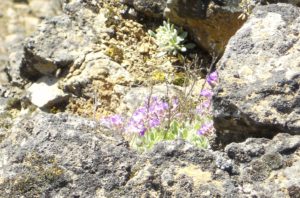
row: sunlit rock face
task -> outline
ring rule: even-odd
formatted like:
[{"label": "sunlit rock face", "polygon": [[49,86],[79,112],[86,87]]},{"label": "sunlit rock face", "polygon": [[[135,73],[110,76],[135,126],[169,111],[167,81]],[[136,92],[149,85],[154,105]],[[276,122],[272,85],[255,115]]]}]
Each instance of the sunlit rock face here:
[{"label": "sunlit rock face", "polygon": [[128,144],[122,137],[110,129],[105,128],[93,121],[86,119],[65,114],[49,114],[40,112],[32,114],[27,114],[17,119],[6,119],[0,117],[0,150],[0,192],[2,198],[19,197],[66,197],[70,196],[79,197],[184,197],[246,197],[250,195],[254,197],[268,197],[272,191],[273,197],[296,197],[299,193],[300,168],[299,163],[300,135],[279,134],[272,139],[260,138],[250,138],[241,143],[234,143],[227,145],[224,151],[216,151],[199,149],[182,140],[161,142],[154,147],[152,151],[141,154],[129,149]]},{"label": "sunlit rock face", "polygon": [[167,7],[165,10],[165,16],[171,20],[174,23],[184,27],[188,29],[194,39],[202,48],[211,53],[218,54],[222,54],[227,43],[230,38],[241,26],[244,22],[244,20],[239,19],[239,15],[242,13],[242,9],[238,6],[239,2],[238,0],[234,1],[226,1],[222,2],[216,1],[201,1],[195,0],[191,1],[177,0],[171,0],[167,2]]},{"label": "sunlit rock face", "polygon": [[249,137],[249,135],[262,136],[271,136],[279,132],[285,132],[293,134],[300,134],[300,96],[299,92],[300,76],[300,54],[299,50],[300,46],[299,36],[300,24],[300,9],[291,5],[283,4],[276,5],[260,6],[256,8],[250,18],[229,42],[224,54],[217,66],[219,70],[220,82],[213,99],[214,103],[214,107],[215,125],[220,134],[231,134],[227,140],[233,139],[233,135]]}]

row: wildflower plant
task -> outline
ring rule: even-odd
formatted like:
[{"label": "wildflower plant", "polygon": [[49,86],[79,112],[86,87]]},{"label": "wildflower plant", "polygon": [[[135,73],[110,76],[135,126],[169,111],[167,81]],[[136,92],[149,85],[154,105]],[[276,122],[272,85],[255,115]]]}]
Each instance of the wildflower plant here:
[{"label": "wildflower plant", "polygon": [[185,40],[188,34],[188,33],[184,31],[181,29],[176,29],[173,24],[172,24],[168,22],[164,21],[162,26],[160,26],[157,30],[156,28],[156,33],[150,30],[148,31],[149,35],[155,38],[155,41],[159,48],[160,54],[159,52],[158,56],[164,56],[165,54],[176,55],[181,52],[186,52],[188,48],[189,49],[190,49],[196,46],[195,45],[191,43],[185,44]]},{"label": "wildflower plant", "polygon": [[217,82],[218,78],[217,73],[213,72],[205,79],[210,86],[210,88],[201,90],[198,97],[200,97],[198,102],[194,102],[188,107],[192,107],[188,113],[188,117],[182,110],[186,104],[180,99],[175,97],[171,98],[161,99],[157,97],[149,97],[147,101],[133,112],[132,116],[126,119],[126,118],[119,115],[113,115],[102,119],[101,122],[109,127],[122,132],[125,138],[129,140],[131,147],[142,152],[152,148],[157,143],[162,141],[179,139],[183,139],[201,148],[207,148],[209,145],[207,135],[214,130],[211,112],[211,101],[213,94],[212,89]]}]

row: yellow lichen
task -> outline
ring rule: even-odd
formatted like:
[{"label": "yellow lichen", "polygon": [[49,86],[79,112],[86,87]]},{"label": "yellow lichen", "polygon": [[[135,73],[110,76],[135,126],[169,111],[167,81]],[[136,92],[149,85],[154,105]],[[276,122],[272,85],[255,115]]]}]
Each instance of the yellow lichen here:
[{"label": "yellow lichen", "polygon": [[123,54],[123,50],[117,46],[115,45],[111,45],[111,46],[107,48],[106,52],[106,56],[107,55],[113,59],[111,60],[117,61],[115,62],[121,63],[123,60],[124,59]]},{"label": "yellow lichen", "polygon": [[202,172],[201,167],[194,165],[189,165],[189,166],[182,168],[178,168],[176,172],[177,172],[176,178],[183,174],[187,176],[192,178],[195,186],[198,187],[205,184],[210,183],[218,187],[219,189],[222,188],[222,184],[220,181],[214,180],[212,178],[212,173],[207,171],[203,171]]}]

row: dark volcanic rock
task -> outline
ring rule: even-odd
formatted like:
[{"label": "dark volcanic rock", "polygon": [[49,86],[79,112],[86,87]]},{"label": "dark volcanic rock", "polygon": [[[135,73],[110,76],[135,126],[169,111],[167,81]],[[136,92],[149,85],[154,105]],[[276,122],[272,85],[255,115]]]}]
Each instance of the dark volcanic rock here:
[{"label": "dark volcanic rock", "polygon": [[164,17],[163,16],[164,9],[166,8],[167,0],[146,1],[144,0],[132,0],[134,1],[123,0],[124,3],[131,5],[138,11],[143,13],[144,14],[149,17],[160,18]]},{"label": "dark volcanic rock", "polygon": [[161,0],[151,1],[139,0],[135,0],[133,3],[135,9],[153,17],[162,17],[162,14],[166,6],[167,2],[167,0]]},{"label": "dark volcanic rock", "polygon": [[[152,151],[139,155],[128,148],[127,142],[107,129],[95,125],[95,122],[63,114],[52,115],[43,113],[36,113],[36,115],[28,115],[11,120],[8,126],[0,125],[1,132],[0,151],[0,193],[2,198],[15,197],[122,197],[244,197],[250,196],[263,197],[270,197],[270,192],[276,197],[296,196],[300,185],[300,157],[300,136],[292,136],[288,134],[279,134],[273,140],[252,138],[243,143],[231,144],[226,147],[226,152],[218,151],[201,150],[183,141],[163,142],[156,145]],[[5,123],[5,118],[0,117],[0,122]]]},{"label": "dark volcanic rock", "polygon": [[76,197],[96,197],[97,191],[102,189],[106,191],[110,191],[125,184],[131,173],[131,167],[136,160],[136,154],[126,148],[126,144],[122,144],[122,139],[106,137],[102,130],[99,134],[95,128],[95,123],[90,121],[65,115],[55,115],[39,114],[39,115],[22,119],[16,122],[7,134],[7,138],[1,143],[0,148],[1,164],[0,162],[1,178],[0,191],[1,197],[67,197],[71,196]]},{"label": "dark volcanic rock", "polygon": [[264,137],[272,137],[275,133],[284,132],[294,134],[300,134],[300,71],[299,60],[300,54],[298,49],[300,45],[299,35],[300,23],[300,9],[291,5],[283,4],[276,5],[258,6],[254,11],[252,16],[230,41],[222,58],[218,64],[220,79],[219,85],[216,89],[216,93],[213,99],[215,126],[220,136],[221,141],[226,142],[230,142],[251,136]]}]

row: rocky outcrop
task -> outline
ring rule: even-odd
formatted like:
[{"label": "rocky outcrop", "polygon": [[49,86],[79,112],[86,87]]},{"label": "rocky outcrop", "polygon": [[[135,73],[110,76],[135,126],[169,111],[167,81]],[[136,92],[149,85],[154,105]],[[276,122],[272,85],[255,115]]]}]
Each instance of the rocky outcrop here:
[{"label": "rocky outcrop", "polygon": [[[248,196],[267,197],[273,196],[278,197],[296,197],[299,193],[300,136],[293,136],[286,134],[279,134],[273,140],[252,138],[243,143],[234,143],[227,146],[225,152],[217,151],[202,150],[180,140],[173,142],[164,142],[156,145],[153,151],[140,155],[129,149],[127,144],[123,139],[113,132],[96,124],[95,122],[65,114],[54,115],[42,113],[36,113],[31,115],[27,114],[14,120],[8,126],[1,125],[0,129],[5,128],[5,134],[1,133],[0,150],[0,192],[2,198],[15,197],[70,197],[164,197],[244,197]],[[6,121],[1,117],[1,121]]]},{"label": "rocky outcrop", "polygon": [[209,52],[218,55],[222,54],[228,41],[235,33],[241,26],[245,22],[238,17],[242,14],[242,10],[239,6],[239,1],[201,1],[197,0],[189,1],[176,0],[172,0],[167,2],[167,7],[164,12],[165,16],[170,19],[170,21],[176,24],[184,27],[188,29],[195,41],[203,48]]},{"label": "rocky outcrop", "polygon": [[[33,109],[26,97],[8,98],[0,98],[0,197],[137,197],[297,197],[300,193],[300,168],[299,101],[299,77],[298,54],[299,8],[286,5],[275,5],[257,8],[251,18],[230,42],[226,51],[218,66],[221,81],[214,96],[215,122],[218,132],[218,138],[229,144],[222,150],[200,149],[180,139],[158,143],[153,149],[145,153],[136,153],[124,138],[125,134],[121,134],[103,126],[97,122],[97,112],[103,116],[112,112],[126,114],[133,110],[149,96],[149,89],[142,79],[156,72],[173,72],[173,59],[155,57],[156,46],[146,34],[141,24],[125,19],[121,19],[115,1],[86,1],[71,0],[64,3],[64,14],[58,16],[46,18],[35,33],[22,44],[23,36],[12,36],[11,44],[17,42],[17,48],[12,45],[10,59],[0,58],[0,63],[10,64],[4,71],[12,85],[16,85],[22,92],[24,87],[30,102],[41,108],[49,107],[50,111],[58,114],[49,114]],[[149,77],[153,80],[147,85],[160,97],[164,98],[165,94],[176,95],[184,89],[178,86],[153,84],[158,79]],[[139,11],[161,13],[165,1],[138,1],[125,1],[134,4]],[[183,13],[190,19],[202,19],[210,15],[201,15],[205,2],[195,1],[194,8],[182,6]],[[64,110],[69,112],[85,111],[93,115],[94,120],[74,116],[67,113],[56,113],[62,110],[51,106],[55,103],[60,106],[69,96],[76,102],[71,101]],[[18,1],[19,6],[40,5],[41,9],[36,9],[36,15],[42,17],[43,9],[38,0]],[[199,81],[189,85],[197,89],[188,93],[198,98],[203,83]],[[219,9],[220,3],[214,1],[214,6],[208,6],[207,10]],[[246,141],[239,143],[232,143],[236,138],[241,141],[240,136],[245,136]],[[56,15],[51,8],[47,16]],[[0,88],[1,95],[8,97],[14,94],[2,93]],[[171,11],[181,16],[173,6]],[[266,137],[260,138],[248,138],[256,135]],[[169,5],[176,5],[176,1],[169,1]],[[6,50],[0,46],[0,53]],[[9,91],[15,92],[10,86]],[[54,1],[60,5],[61,1]],[[149,8],[144,11],[143,6]],[[193,9],[189,13],[186,9]]]},{"label": "rocky outcrop", "polygon": [[27,36],[34,32],[37,26],[43,18],[53,16],[61,13],[62,7],[62,0],[34,0],[22,1],[2,0],[0,7],[1,12],[0,15],[0,24],[1,28],[0,33],[0,41],[1,45],[0,50],[0,95],[7,97],[12,97],[19,91],[13,90],[7,85],[10,83],[17,87],[23,87],[27,82],[19,75],[22,73],[20,70],[24,58],[23,41]]},{"label": "rocky outcrop", "polygon": [[[106,19],[103,14],[97,14],[90,10],[78,5],[74,6],[70,3],[65,8],[65,12],[68,12],[69,14],[60,15],[44,21],[40,26],[35,34],[26,40],[24,62],[21,69],[23,76],[32,79],[46,75],[54,75],[58,69],[65,71],[79,59],[82,59],[86,51],[90,51],[94,48],[95,51],[95,44],[99,39],[99,37],[105,26]],[[84,26],[80,25],[84,22]]]},{"label": "rocky outcrop", "polygon": [[282,2],[283,3],[288,3],[296,6],[300,5],[300,0],[281,0],[277,1],[268,0],[259,2],[254,0],[224,0],[226,1],[212,0],[205,1],[197,0],[191,0],[187,1],[183,0],[161,0],[157,1],[139,0],[122,0],[122,2],[133,7],[138,11],[149,17],[156,18],[162,18],[164,17],[168,19],[172,22],[187,29],[192,36],[195,42],[204,49],[212,54],[219,55],[223,54],[225,47],[230,39],[243,24],[246,21],[241,17],[242,13],[246,17],[257,4],[265,4]]},{"label": "rocky outcrop", "polygon": [[138,11],[149,17],[156,18],[161,18],[164,16],[172,22],[187,29],[198,44],[204,49],[211,53],[222,54],[229,38],[240,28],[244,21],[237,18],[242,13],[242,9],[239,5],[240,1],[209,1],[191,0],[187,1],[177,0],[163,0],[157,1],[135,0],[128,1],[124,0],[123,2],[132,6]]},{"label": "rocky outcrop", "polygon": [[291,5],[283,4],[276,5],[260,6],[255,9],[253,13],[245,24],[230,41],[222,58],[218,64],[220,79],[220,83],[216,90],[216,94],[213,99],[214,107],[215,126],[220,135],[230,134],[223,140],[228,142],[233,140],[235,135],[239,138],[253,136],[270,137],[277,133],[282,132],[294,134],[299,134],[300,130],[300,91],[299,87],[300,83],[299,50],[300,45],[299,34],[300,9]]},{"label": "rocky outcrop", "polygon": [[165,9],[167,4],[167,0],[146,1],[144,0],[121,0],[121,2],[128,5],[133,6],[136,11],[140,12],[149,17],[156,18],[162,18],[163,16],[164,9]]},{"label": "rocky outcrop", "polygon": [[131,167],[135,162],[137,157],[135,153],[127,149],[126,145],[121,138],[113,138],[105,135],[105,130],[101,130],[100,134],[94,122],[78,118],[65,115],[58,116],[46,114],[39,114],[35,116],[26,115],[26,117],[15,122],[5,134],[6,138],[1,142],[0,151],[1,158],[0,163],[0,173],[1,181],[0,187],[1,197],[62,197],[74,196],[77,197],[95,197],[97,193],[108,192],[118,188],[126,184],[131,174]]}]

